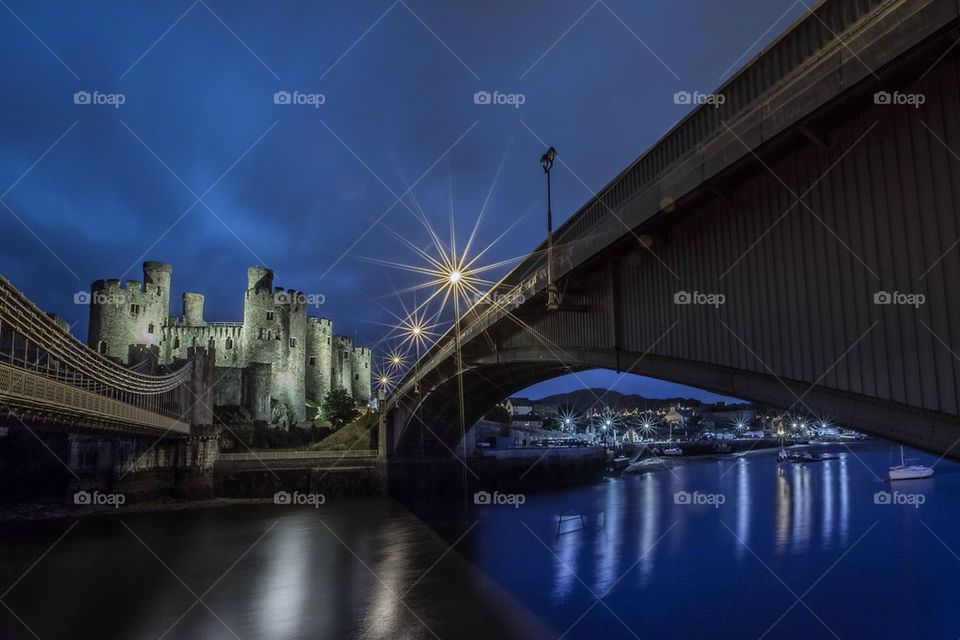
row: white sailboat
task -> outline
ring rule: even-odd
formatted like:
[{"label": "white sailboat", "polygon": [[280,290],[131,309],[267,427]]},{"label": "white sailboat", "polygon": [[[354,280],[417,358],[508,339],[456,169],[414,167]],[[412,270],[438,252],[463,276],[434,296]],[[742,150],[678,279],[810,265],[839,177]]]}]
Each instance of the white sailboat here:
[{"label": "white sailboat", "polygon": [[[663,449],[663,455],[668,456],[681,456],[683,453],[682,449],[676,446],[672,446]],[[668,438],[668,443],[672,443],[672,421],[670,427]]]},{"label": "white sailboat", "polygon": [[921,479],[932,476],[934,472],[933,468],[924,465],[916,464],[907,465],[904,459],[903,447],[901,445],[900,449],[901,457],[901,464],[889,467],[889,477],[890,481],[897,480]]}]

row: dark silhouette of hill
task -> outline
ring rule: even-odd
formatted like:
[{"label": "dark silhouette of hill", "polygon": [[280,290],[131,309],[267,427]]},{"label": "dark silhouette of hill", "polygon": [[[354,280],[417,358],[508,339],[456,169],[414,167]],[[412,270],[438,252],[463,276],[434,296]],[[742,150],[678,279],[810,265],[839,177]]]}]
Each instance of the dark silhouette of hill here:
[{"label": "dark silhouette of hill", "polygon": [[636,394],[624,394],[616,391],[599,388],[583,389],[560,394],[555,394],[532,400],[537,404],[546,404],[569,405],[580,411],[596,407],[608,407],[615,410],[655,410],[661,407],[682,404],[686,406],[701,406],[705,404],[698,400],[687,398],[649,398]]}]

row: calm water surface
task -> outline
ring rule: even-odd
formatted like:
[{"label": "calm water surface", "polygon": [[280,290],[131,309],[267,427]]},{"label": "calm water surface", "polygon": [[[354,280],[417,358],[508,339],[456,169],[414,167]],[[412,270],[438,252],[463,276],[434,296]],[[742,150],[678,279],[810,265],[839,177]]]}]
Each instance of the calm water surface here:
[{"label": "calm water surface", "polygon": [[890,445],[876,442],[844,446],[817,446],[826,459],[805,465],[778,465],[772,452],[684,462],[570,491],[526,496],[523,506],[472,506],[463,524],[470,531],[450,549],[432,530],[390,500],[330,501],[320,508],[244,506],[3,526],[0,537],[0,638],[465,638],[552,637],[579,638],[957,638],[960,634],[960,465],[942,460],[933,479],[891,485],[882,480],[890,458]]}]

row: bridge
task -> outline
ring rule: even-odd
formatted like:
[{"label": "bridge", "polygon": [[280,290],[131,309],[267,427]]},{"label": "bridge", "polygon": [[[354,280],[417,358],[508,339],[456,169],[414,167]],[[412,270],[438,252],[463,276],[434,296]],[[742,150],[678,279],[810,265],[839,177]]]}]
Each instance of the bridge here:
[{"label": "bridge", "polygon": [[91,349],[74,337],[56,320],[39,309],[7,280],[0,275],[0,406],[6,411],[2,419],[18,421],[26,420],[43,424],[63,424],[92,430],[113,430],[150,435],[189,435],[192,408],[196,403],[190,391],[195,367],[193,360],[168,373],[151,376],[119,365]]},{"label": "bridge", "polygon": [[[427,455],[448,455],[460,439],[460,420],[468,428],[496,402],[538,381],[596,367],[656,377],[820,417],[957,458],[960,422],[960,130],[956,107],[960,98],[960,13],[954,0],[824,0],[714,92],[724,97],[697,107],[554,232],[551,248],[545,241],[495,286],[498,302],[470,308],[460,319],[461,368],[453,329],[445,333],[396,387],[385,404],[382,443],[399,459],[425,448]],[[548,308],[547,291],[553,286],[560,302]],[[461,409],[458,388],[460,371],[466,398]]]},{"label": "bridge", "polygon": [[195,350],[190,359],[169,370],[157,367],[151,358],[142,359],[137,366],[127,368],[103,356],[72,336],[64,322],[43,312],[7,280],[0,275],[0,429],[8,442],[4,449],[3,473],[13,477],[45,467],[46,473],[31,475],[36,479],[60,479],[75,487],[106,473],[112,485],[130,475],[133,480],[139,472],[187,475],[184,471],[197,470],[207,476],[216,458],[216,437],[211,433],[212,413],[211,361],[205,349]]}]

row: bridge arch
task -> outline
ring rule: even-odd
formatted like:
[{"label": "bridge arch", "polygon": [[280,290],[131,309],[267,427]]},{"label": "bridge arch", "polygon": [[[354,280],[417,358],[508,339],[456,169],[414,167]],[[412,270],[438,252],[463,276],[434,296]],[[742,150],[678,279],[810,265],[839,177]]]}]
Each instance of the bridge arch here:
[{"label": "bridge arch", "polygon": [[[774,407],[785,412],[794,411],[817,416],[829,416],[834,421],[873,435],[903,442],[931,451],[942,452],[955,446],[960,425],[949,416],[860,394],[841,392],[804,382],[696,361],[608,349],[553,348],[549,349],[523,348],[500,351],[494,356],[465,363],[463,377],[464,399],[464,423],[467,430],[498,402],[530,386],[564,375],[594,369],[604,369],[659,379]],[[398,403],[391,416],[393,433],[394,452],[401,456],[419,452],[422,445],[428,455],[443,455],[455,450],[459,441],[459,386],[454,370],[450,368],[442,377],[424,383],[421,400],[417,404],[415,393]],[[572,359],[561,361],[555,359],[558,352]]]}]

